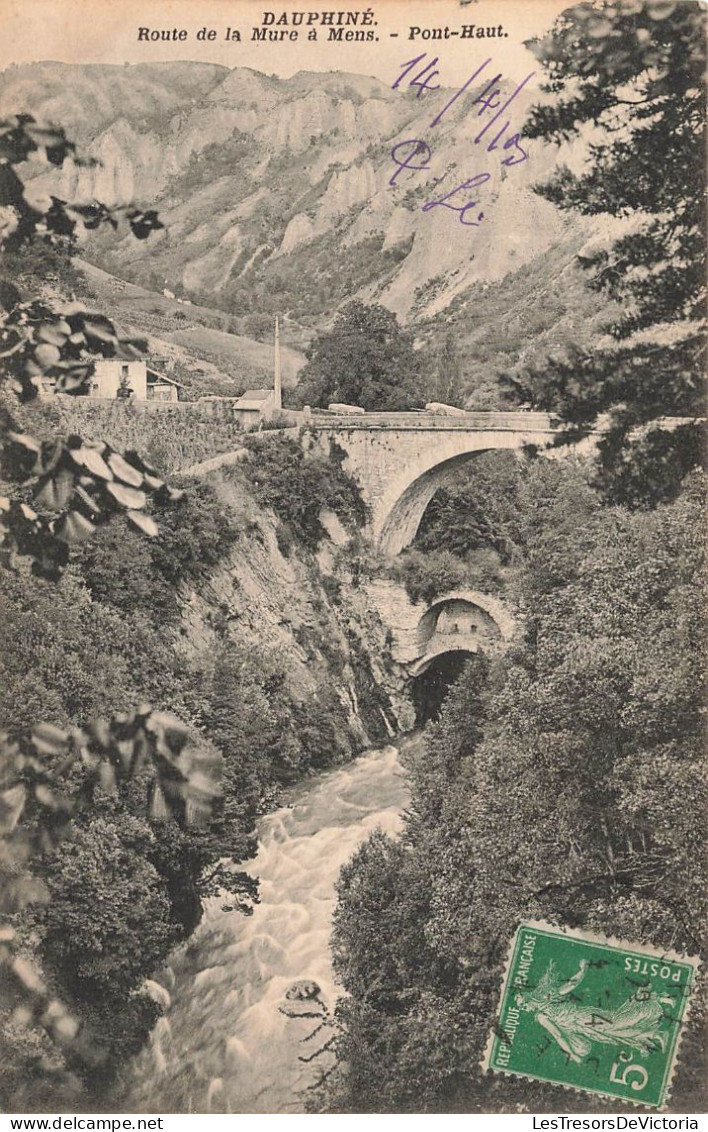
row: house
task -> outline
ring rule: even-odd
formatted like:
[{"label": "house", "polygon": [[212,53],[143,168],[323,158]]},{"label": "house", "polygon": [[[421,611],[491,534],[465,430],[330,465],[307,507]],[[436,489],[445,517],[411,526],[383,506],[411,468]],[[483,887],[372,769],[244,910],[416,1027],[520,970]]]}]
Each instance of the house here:
[{"label": "house", "polygon": [[147,400],[147,366],[144,360],[125,361],[117,359],[98,359],[95,363],[88,394],[91,398],[106,399],[117,399],[119,390],[124,390],[131,400]]},{"label": "house", "polygon": [[100,359],[96,361],[88,395],[92,398],[109,399],[124,399],[132,401],[157,401],[166,402],[179,400],[180,383],[153,369],[143,360]]},{"label": "house", "polygon": [[147,367],[147,401],[174,402],[179,401],[179,391],[182,387],[182,384],[167,376]]}]

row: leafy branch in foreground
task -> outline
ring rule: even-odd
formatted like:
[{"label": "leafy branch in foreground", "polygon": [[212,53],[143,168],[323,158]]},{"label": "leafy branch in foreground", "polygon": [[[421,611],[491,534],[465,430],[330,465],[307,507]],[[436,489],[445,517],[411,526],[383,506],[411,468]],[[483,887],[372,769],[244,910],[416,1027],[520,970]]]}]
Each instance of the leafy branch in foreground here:
[{"label": "leafy branch in foreground", "polygon": [[[19,426],[8,404],[3,405],[0,421],[3,436],[2,477],[24,489],[32,488],[32,507],[26,498],[0,499],[0,539],[9,565],[17,554],[30,556],[36,573],[56,579],[67,564],[70,545],[88,539],[98,524],[123,511],[144,534],[155,535],[156,525],[143,511],[149,494],[163,502],[178,498],[150,466],[132,452],[122,455],[105,444],[91,444],[76,436],[42,443]],[[23,403],[36,399],[46,379],[51,379],[59,391],[73,395],[85,393],[94,371],[95,358],[134,358],[146,349],[144,340],[123,337],[104,314],[88,311],[81,303],[32,298],[25,302],[13,282],[0,279],[0,387]],[[31,244],[73,251],[77,225],[92,230],[105,223],[116,229],[124,219],[138,240],[163,227],[155,212],[130,206],[113,210],[99,202],[71,205],[56,197],[36,192],[32,180],[20,177],[14,167],[37,157],[59,167],[66,159],[81,165],[96,163],[79,157],[62,128],[39,125],[31,115],[21,114],[0,122],[0,250],[14,253]]]},{"label": "leafy branch in foreground", "polygon": [[29,556],[33,561],[32,572],[56,581],[69,560],[70,545],[82,542],[91,537],[97,527],[121,512],[144,534],[157,535],[157,523],[143,511],[150,495],[159,503],[178,501],[185,493],[171,487],[133,450],[122,455],[105,442],[84,441],[78,434],[42,443],[30,435],[10,430],[0,460],[3,473],[33,491],[33,507],[19,499],[0,498],[0,551],[7,565],[12,565],[15,555]]},{"label": "leafy branch in foreground", "polygon": [[[184,826],[209,819],[218,788],[218,761],[192,746],[187,727],[174,716],[145,707],[67,731],[48,724],[38,725],[27,735],[14,739],[0,732],[0,870],[4,875],[0,911],[11,916],[29,904],[45,903],[49,897],[45,886],[28,871],[34,858],[51,851],[61,842],[77,812],[92,805],[97,788],[111,792],[136,778],[144,783],[149,816],[156,821],[172,817]],[[64,1042],[75,1039],[80,1025],[60,1002],[49,993],[40,974],[16,949],[14,928],[0,924],[0,988],[14,1000],[13,1021],[19,1024],[39,1023],[55,1041]],[[78,768],[83,772],[80,791],[67,792],[67,778]]]},{"label": "leafy branch in foreground", "polygon": [[[48,904],[50,890],[32,871],[33,863],[55,851],[77,814],[93,805],[96,791],[112,792],[132,781],[145,785],[147,814],[157,823],[173,817],[183,827],[210,817],[218,789],[218,761],[192,746],[188,728],[174,716],[144,707],[66,731],[44,722],[21,734],[0,733],[0,875],[4,881],[0,909],[7,921],[0,924],[0,995],[14,1025],[39,1025],[55,1040],[90,1062],[99,1056],[81,1036],[81,1024],[52,992],[19,943],[12,919],[29,905]],[[158,533],[154,520],[144,512],[149,497],[159,504],[177,500],[183,493],[174,490],[133,450],[122,454],[105,442],[89,442],[76,435],[38,439],[18,421],[18,405],[34,403],[47,378],[64,394],[86,393],[96,358],[133,358],[146,349],[144,341],[122,338],[110,319],[75,302],[23,296],[14,281],[0,278],[0,474],[12,493],[0,498],[0,565],[15,567],[19,556],[31,559],[33,573],[58,582],[70,558],[70,546],[83,542],[115,515],[124,514],[147,536]],[[156,213],[131,206],[111,210],[98,201],[75,205],[35,191],[35,184],[14,169],[36,158],[60,167],[66,159],[80,166],[96,164],[79,156],[61,128],[39,125],[30,115],[21,114],[0,123],[0,251],[18,254],[28,247],[68,256],[74,251],[77,226],[93,230],[106,223],[115,230],[125,220],[138,240],[163,227]]]}]

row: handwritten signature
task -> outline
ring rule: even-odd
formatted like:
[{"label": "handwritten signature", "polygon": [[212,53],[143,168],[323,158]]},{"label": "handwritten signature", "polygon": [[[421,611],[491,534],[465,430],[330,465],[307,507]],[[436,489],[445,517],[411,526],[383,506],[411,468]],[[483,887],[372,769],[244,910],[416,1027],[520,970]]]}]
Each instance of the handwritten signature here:
[{"label": "handwritten signature", "polygon": [[[443,207],[457,213],[459,222],[465,226],[478,227],[484,218],[482,210],[472,219],[473,210],[478,207],[480,201],[469,199],[470,193],[493,180],[490,172],[480,172],[462,182],[441,198],[428,200],[421,208],[426,213],[437,207]],[[474,144],[480,144],[488,133],[504,116],[510,105],[535,74],[531,71],[503,102],[501,88],[496,85],[502,81],[502,73],[496,74],[470,104],[471,112],[475,107],[477,117],[481,119],[492,112],[492,117],[487,117],[474,139]],[[396,143],[391,150],[391,158],[397,167],[389,181],[389,186],[395,186],[402,172],[416,173],[430,170],[433,153],[427,142],[420,138],[411,138]],[[416,97],[440,89],[440,84],[433,81],[441,74],[436,68],[439,61],[438,55],[426,62],[427,51],[401,65],[401,72],[392,85],[392,89],[399,89],[404,83],[410,88],[417,88]],[[517,131],[506,138],[500,149],[500,165],[509,168],[528,160],[528,153],[521,144],[521,133]],[[430,129],[434,129],[457,101],[482,74],[493,60],[488,57],[454,94],[430,122]],[[498,151],[503,138],[512,125],[508,117],[486,144],[486,153]],[[421,69],[412,74],[422,64]]]}]

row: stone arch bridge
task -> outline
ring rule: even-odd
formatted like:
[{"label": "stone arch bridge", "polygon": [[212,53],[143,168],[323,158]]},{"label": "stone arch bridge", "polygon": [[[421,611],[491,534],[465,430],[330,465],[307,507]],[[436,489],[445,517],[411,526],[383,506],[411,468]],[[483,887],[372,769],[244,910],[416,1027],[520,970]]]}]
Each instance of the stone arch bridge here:
[{"label": "stone arch bridge", "polygon": [[[486,412],[446,416],[420,412],[339,415],[313,412],[307,426],[324,449],[333,441],[346,453],[345,467],[356,479],[371,512],[370,535],[385,553],[396,555],[412,541],[428,504],[449,473],[479,454],[492,450],[521,450],[529,445],[548,450],[561,431],[548,414],[533,412]],[[574,446],[577,452],[595,445],[595,433]],[[557,456],[568,449],[552,448],[551,453]]]},{"label": "stone arch bridge", "polygon": [[506,604],[494,596],[470,589],[461,589],[440,594],[431,601],[412,602],[401,585],[390,579],[378,578],[367,582],[366,591],[368,600],[390,632],[391,659],[398,664],[408,680],[423,675],[438,656],[456,652],[471,654],[481,651],[491,654],[503,650],[516,628],[513,613]]}]

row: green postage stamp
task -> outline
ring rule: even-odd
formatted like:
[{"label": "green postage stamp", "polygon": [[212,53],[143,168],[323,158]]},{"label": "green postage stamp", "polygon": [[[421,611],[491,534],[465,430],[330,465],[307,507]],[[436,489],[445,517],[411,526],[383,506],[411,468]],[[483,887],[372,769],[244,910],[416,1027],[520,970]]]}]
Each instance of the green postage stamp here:
[{"label": "green postage stamp", "polygon": [[504,978],[497,1024],[488,1042],[482,1069],[550,1083],[658,1108],[666,1104],[698,963],[695,959],[571,931],[540,922],[520,925],[512,942]]}]

